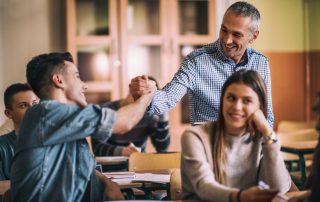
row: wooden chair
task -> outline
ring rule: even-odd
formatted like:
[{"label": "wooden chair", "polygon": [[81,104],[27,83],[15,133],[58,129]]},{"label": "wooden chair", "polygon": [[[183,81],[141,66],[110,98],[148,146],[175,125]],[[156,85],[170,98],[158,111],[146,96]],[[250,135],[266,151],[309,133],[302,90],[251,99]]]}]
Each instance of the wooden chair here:
[{"label": "wooden chair", "polygon": [[156,170],[175,169],[180,168],[181,160],[181,154],[180,152],[174,153],[141,153],[137,152],[132,154],[131,154],[129,158],[129,171],[137,171]]},{"label": "wooden chair", "polygon": [[[0,181],[0,201],[10,201],[9,198],[10,200],[10,195],[8,191],[10,188],[10,180],[2,180],[4,181]],[[5,199],[7,200],[4,200]]]},{"label": "wooden chair", "polygon": [[279,122],[277,130],[279,132],[290,132],[300,130],[310,129],[314,129],[315,127],[315,121],[306,122],[292,121],[291,121],[284,120]]},{"label": "wooden chair", "polygon": [[182,198],[182,192],[181,177],[181,173],[180,169],[174,169],[172,173],[171,172],[170,183],[170,190],[171,200],[181,200]]},{"label": "wooden chair", "polygon": [[129,171],[157,171],[168,170],[170,173],[170,186],[167,191],[168,191],[168,196],[167,196],[169,200],[181,200],[181,189],[182,191],[181,180],[180,168],[181,162],[181,152],[173,153],[139,153],[137,152],[132,154],[129,158]]},{"label": "wooden chair", "polygon": [[13,201],[11,197],[11,191],[9,188],[4,194],[2,197],[2,202],[12,202]]}]

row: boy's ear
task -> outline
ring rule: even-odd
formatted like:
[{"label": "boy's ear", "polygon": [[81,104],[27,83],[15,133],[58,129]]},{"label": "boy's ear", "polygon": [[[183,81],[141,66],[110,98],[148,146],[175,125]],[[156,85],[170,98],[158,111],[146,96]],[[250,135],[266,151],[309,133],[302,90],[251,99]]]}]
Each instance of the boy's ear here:
[{"label": "boy's ear", "polygon": [[59,88],[63,88],[64,86],[64,84],[63,79],[61,74],[53,74],[52,77],[52,82],[55,87]]},{"label": "boy's ear", "polygon": [[10,119],[12,119],[11,111],[9,109],[5,109],[5,115]]},{"label": "boy's ear", "polygon": [[64,86],[63,77],[61,74],[53,74],[52,79],[53,85],[58,88],[62,88],[63,90]]}]

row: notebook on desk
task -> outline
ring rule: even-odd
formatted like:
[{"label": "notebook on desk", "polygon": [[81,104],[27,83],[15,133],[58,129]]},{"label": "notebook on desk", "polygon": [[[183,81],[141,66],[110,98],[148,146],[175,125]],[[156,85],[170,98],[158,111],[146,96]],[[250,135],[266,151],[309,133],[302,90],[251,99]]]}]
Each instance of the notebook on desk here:
[{"label": "notebook on desk", "polygon": [[103,173],[106,177],[110,178],[112,181],[119,182],[144,182],[163,183],[169,183],[170,181],[170,174],[163,174],[143,173],[138,173],[127,171],[129,172],[109,172]]}]

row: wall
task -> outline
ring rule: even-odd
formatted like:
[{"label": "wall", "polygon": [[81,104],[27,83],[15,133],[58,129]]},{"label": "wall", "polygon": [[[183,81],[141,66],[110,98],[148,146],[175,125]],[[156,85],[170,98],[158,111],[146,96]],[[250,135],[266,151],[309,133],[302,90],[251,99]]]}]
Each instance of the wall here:
[{"label": "wall", "polygon": [[[4,66],[3,57],[3,32],[2,34],[3,26],[3,19],[4,13],[2,12],[3,10],[4,1],[0,1],[0,96],[4,95],[3,94],[4,85],[3,81],[4,77],[4,71],[2,67]],[[3,104],[3,99],[0,99],[0,114],[5,110],[3,110],[4,102]],[[2,115],[1,114],[0,117],[0,123],[3,123],[5,119],[6,118]]]},{"label": "wall", "polygon": [[0,89],[1,100],[0,113],[0,123],[2,123],[5,118],[3,114],[4,108],[2,98],[3,93],[6,87],[11,84],[17,82],[26,82],[25,75],[25,67],[28,61],[34,56],[42,53],[54,51],[63,51],[65,46],[64,31],[65,33],[64,6],[63,0],[57,0],[53,1],[49,0],[30,0],[26,1],[16,0],[1,0],[0,7],[0,73]]},{"label": "wall", "polygon": [[[308,9],[307,17],[308,21],[308,38],[309,40],[307,41],[310,52],[309,53],[309,59],[307,64],[309,65],[310,71],[310,98],[311,96],[310,103],[310,107],[311,107],[315,105],[317,100],[316,93],[316,92],[320,92],[320,36],[320,28],[319,24],[320,16],[320,1],[318,0],[305,0],[306,9]],[[311,113],[312,117],[315,118],[315,113]]]},{"label": "wall", "polygon": [[[314,85],[310,83],[311,70],[316,70],[315,67],[308,66],[310,47],[309,41],[317,38],[313,31],[310,32],[310,22],[315,23],[319,18],[319,14],[315,11],[320,8],[316,0],[283,0],[279,1],[275,0],[266,1],[258,0],[252,0],[251,2],[257,6],[261,13],[261,30],[259,38],[253,46],[265,54],[269,58],[272,82],[273,103],[275,116],[275,126],[281,120],[305,121],[311,118],[311,98],[310,94]],[[313,56],[313,63],[319,63],[315,60],[316,56]],[[312,1],[312,6],[308,5]],[[311,44],[312,47],[316,44]],[[311,7],[313,11],[310,10]]]}]

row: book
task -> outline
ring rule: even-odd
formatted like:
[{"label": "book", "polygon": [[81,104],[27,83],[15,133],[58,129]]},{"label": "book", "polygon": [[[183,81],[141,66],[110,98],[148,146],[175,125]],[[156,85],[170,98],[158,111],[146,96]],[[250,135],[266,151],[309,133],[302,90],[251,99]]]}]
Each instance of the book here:
[{"label": "book", "polygon": [[110,179],[126,179],[131,180],[135,179],[135,172],[107,172],[102,174],[104,174],[104,175]]},{"label": "book", "polygon": [[163,174],[143,173],[138,173],[132,172],[126,171],[128,172],[109,172],[103,173],[105,176],[112,180],[116,182],[129,182],[127,183],[134,182],[142,182],[161,183],[169,183],[170,181],[170,174]]},{"label": "book", "polygon": [[170,181],[170,174],[161,174],[145,173],[136,173],[135,175],[135,179],[134,177],[133,182],[146,182],[163,183],[169,183]]}]

